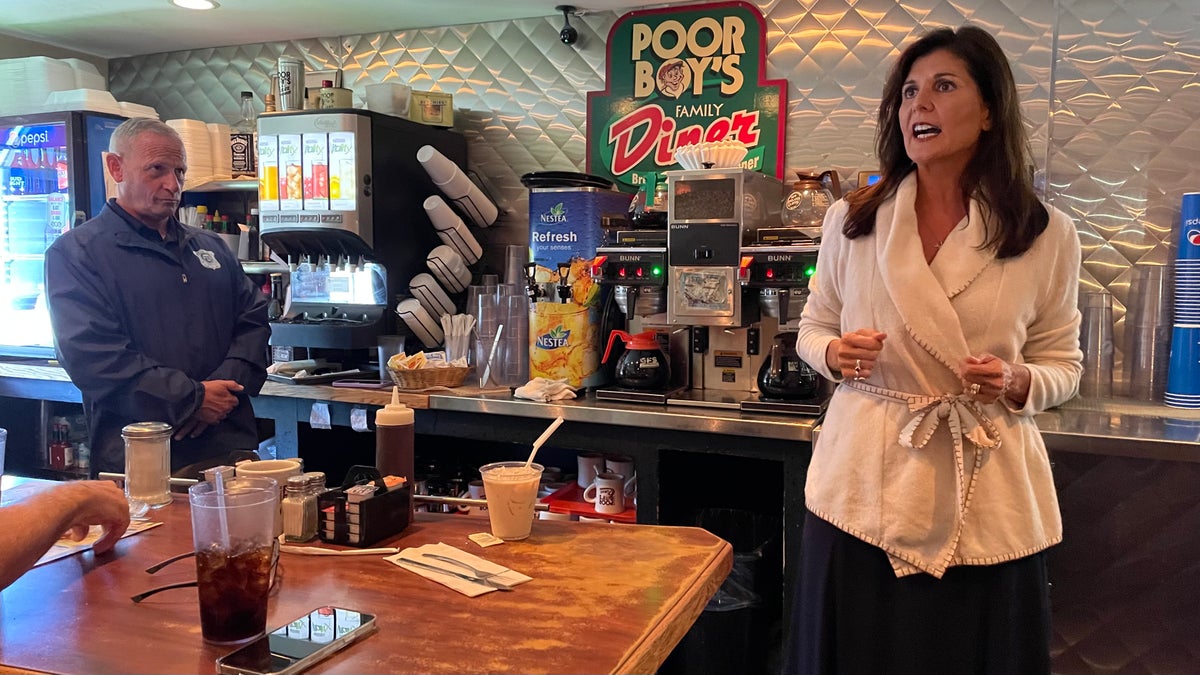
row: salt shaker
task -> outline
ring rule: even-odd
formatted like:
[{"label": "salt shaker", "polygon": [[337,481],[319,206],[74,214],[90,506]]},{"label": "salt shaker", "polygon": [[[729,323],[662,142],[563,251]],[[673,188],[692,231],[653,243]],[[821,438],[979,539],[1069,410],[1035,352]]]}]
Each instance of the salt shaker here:
[{"label": "salt shaker", "polygon": [[172,502],[169,488],[170,470],[170,445],[173,428],[170,424],[159,422],[140,422],[125,426],[122,431],[125,447],[125,491],[132,513],[145,512],[145,508],[159,508]]},{"label": "salt shaker", "polygon": [[317,533],[317,497],[308,490],[309,476],[289,476],[286,487],[287,493],[282,503],[283,523],[283,532],[285,540],[291,542],[305,542],[314,538]]}]

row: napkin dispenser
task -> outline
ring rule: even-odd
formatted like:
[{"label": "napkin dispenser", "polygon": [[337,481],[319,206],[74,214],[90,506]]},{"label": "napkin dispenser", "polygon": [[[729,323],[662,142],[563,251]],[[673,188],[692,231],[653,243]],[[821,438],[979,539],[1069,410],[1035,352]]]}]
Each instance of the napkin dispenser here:
[{"label": "napkin dispenser", "polygon": [[351,466],[341,487],[326,492],[317,499],[320,517],[319,534],[321,541],[348,546],[365,547],[403,531],[411,523],[413,494],[411,481],[392,487],[387,486],[380,472],[374,466]]}]

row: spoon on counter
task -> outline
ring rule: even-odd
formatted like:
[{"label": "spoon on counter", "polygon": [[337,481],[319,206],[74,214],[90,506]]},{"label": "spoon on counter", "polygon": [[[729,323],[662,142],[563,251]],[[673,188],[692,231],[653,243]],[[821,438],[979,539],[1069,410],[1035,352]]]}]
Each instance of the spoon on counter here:
[{"label": "spoon on counter", "polygon": [[562,423],[566,420],[559,415],[551,424],[533,443],[532,450],[525,464],[525,468],[530,468],[537,452]]}]

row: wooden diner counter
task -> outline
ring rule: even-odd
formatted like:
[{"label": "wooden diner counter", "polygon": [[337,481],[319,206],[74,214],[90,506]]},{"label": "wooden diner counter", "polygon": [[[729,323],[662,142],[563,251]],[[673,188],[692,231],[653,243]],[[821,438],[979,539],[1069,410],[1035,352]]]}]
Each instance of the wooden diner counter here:
[{"label": "wooden diner counter", "polygon": [[[419,513],[415,524],[398,536],[376,545],[405,547],[444,542],[534,577],[511,593],[492,592],[472,599],[373,556],[337,558],[281,554],[282,584],[269,601],[269,630],[321,605],[331,604],[377,615],[379,632],[312,667],[312,673],[653,673],[687,631],[733,566],[731,545],[699,528],[535,520],[530,539],[482,549],[467,539],[469,533],[489,530],[486,518]],[[96,556],[87,551],[33,569],[0,594],[0,672],[117,673],[214,672],[214,660],[231,649],[207,645],[201,640],[196,589],[165,590],[136,605],[129,596],[161,585],[195,578],[194,562],[186,558],[151,576],[144,568],[192,548],[187,496],[177,494],[175,503],[151,515],[165,524],[122,540],[111,555]]]}]

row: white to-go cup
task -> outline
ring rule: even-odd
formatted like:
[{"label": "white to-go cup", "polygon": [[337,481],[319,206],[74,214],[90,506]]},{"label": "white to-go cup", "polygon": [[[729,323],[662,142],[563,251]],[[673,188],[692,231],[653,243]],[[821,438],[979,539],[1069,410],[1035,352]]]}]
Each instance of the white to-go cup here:
[{"label": "white to-go cup", "polygon": [[474,236],[470,232],[464,222],[440,196],[432,195],[425,200],[424,207],[439,237],[445,244],[453,247],[463,258],[466,263],[471,264],[478,262],[483,253],[482,248]]},{"label": "white to-go cup", "polygon": [[424,145],[417,151],[417,158],[438,189],[448,198],[455,201],[458,205],[472,220],[478,227],[487,227],[493,224],[498,216],[498,209],[468,177],[455,164],[436,149],[429,145]]},{"label": "white to-go cup", "polygon": [[458,166],[452,161],[431,145],[425,145],[418,149],[416,157],[435,184],[443,184],[453,179],[455,175],[460,173]]},{"label": "white to-go cup", "polygon": [[471,280],[471,273],[462,257],[450,246],[444,244],[434,248],[428,255],[426,261],[431,272],[450,293],[457,293],[465,291]]},{"label": "white to-go cup", "polygon": [[398,315],[403,319],[406,324],[428,349],[440,345],[444,338],[444,333],[441,326],[422,306],[419,300],[415,298],[408,298],[399,303],[396,310]]},{"label": "white to-go cup", "polygon": [[456,310],[455,305],[433,276],[427,273],[421,273],[414,276],[410,282],[410,291],[414,298],[418,299],[421,304],[432,317],[440,317],[447,314],[453,315]]}]

